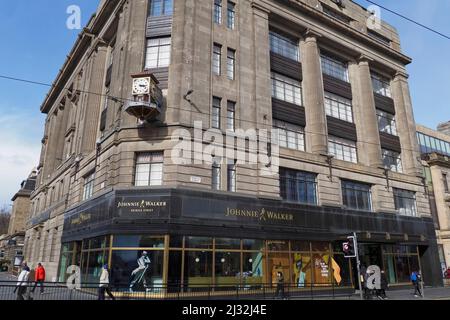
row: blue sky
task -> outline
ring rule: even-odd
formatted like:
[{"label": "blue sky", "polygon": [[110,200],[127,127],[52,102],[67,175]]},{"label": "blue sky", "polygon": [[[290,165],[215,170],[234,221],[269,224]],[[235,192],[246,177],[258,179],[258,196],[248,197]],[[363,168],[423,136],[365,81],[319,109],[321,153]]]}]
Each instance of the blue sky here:
[{"label": "blue sky", "polygon": [[[52,83],[71,48],[80,30],[69,30],[66,26],[67,15],[66,10],[71,5],[78,5],[81,9],[83,27],[97,7],[98,0],[16,0],[3,2],[0,6],[0,37],[3,43],[0,53],[0,74],[47,83]],[[2,139],[0,151],[0,206],[7,203],[18,189],[21,182],[38,162],[43,132],[44,115],[40,115],[39,108],[49,88],[0,79],[0,135]],[[389,13],[382,11],[382,18],[398,29],[401,36],[403,51],[415,60],[408,68],[416,121],[434,129],[441,122],[450,120],[450,62],[448,58],[450,50],[450,41],[433,34]],[[450,0],[376,0],[382,5],[393,9],[450,35],[450,22],[447,15],[450,10]],[[364,0],[355,1],[367,7],[368,3]]]}]

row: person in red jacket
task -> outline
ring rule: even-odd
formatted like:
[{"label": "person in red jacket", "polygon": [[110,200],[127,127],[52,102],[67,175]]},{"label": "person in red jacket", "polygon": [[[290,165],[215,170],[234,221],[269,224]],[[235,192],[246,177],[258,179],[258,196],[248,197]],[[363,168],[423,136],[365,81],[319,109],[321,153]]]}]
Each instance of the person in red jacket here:
[{"label": "person in red jacket", "polygon": [[32,290],[33,294],[38,285],[40,285],[40,291],[42,295],[44,292],[45,273],[45,270],[41,263],[38,263],[38,266],[35,271],[35,284],[33,289]]}]

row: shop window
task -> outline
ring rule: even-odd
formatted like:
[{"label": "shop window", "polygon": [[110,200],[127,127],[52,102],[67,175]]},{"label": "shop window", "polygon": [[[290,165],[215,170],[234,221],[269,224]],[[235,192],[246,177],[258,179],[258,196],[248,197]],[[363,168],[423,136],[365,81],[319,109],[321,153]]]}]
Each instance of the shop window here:
[{"label": "shop window", "polygon": [[329,259],[330,261],[330,256],[329,251],[325,253],[312,253],[313,273],[313,280],[314,286],[319,286],[323,285],[326,286],[331,285],[330,268]]},{"label": "shop window", "polygon": [[139,235],[118,235],[114,237],[113,247],[118,248],[122,247],[133,248],[161,248],[161,249],[165,247],[165,243],[164,238],[160,237],[145,236]]},{"label": "shop window", "polygon": [[172,292],[178,292],[181,288],[181,279],[182,269],[182,251],[172,251],[172,249],[169,253],[168,276],[168,289],[169,293]]},{"label": "shop window", "polygon": [[177,235],[171,235],[170,238],[170,248],[182,248],[183,246],[183,236]]},{"label": "shop window", "polygon": [[241,256],[240,252],[223,252],[217,251],[215,254],[215,280],[217,286],[223,286],[229,288],[235,288],[236,284],[240,283],[241,274],[240,267],[240,262]]},{"label": "shop window", "polygon": [[306,252],[310,252],[310,242],[306,241],[291,241],[291,250],[293,251]]},{"label": "shop window", "polygon": [[[112,254],[111,273],[112,284],[131,292],[159,292],[163,282],[162,273],[163,275],[163,262],[164,252],[161,250],[150,251],[138,250],[114,250]],[[123,286],[127,284],[128,288]]]},{"label": "shop window", "polygon": [[231,249],[240,250],[241,242],[241,240],[240,239],[220,238],[216,238],[215,241],[215,249]]},{"label": "shop window", "polygon": [[396,256],[395,259],[395,263],[397,274],[397,281],[400,283],[409,283],[410,281],[410,274],[411,274],[408,263],[408,257],[406,256]]},{"label": "shop window", "polygon": [[331,263],[331,277],[335,285],[340,287],[351,286],[352,284],[350,269],[350,263],[348,258],[345,258],[343,254],[334,254]]},{"label": "shop window", "polygon": [[294,287],[301,288],[310,287],[312,283],[312,268],[311,254],[308,252],[298,253],[296,252],[292,254],[292,268],[293,272],[291,280]]},{"label": "shop window", "polygon": [[277,281],[277,273],[280,272],[283,274],[285,281],[291,278],[290,271],[290,256],[288,252],[267,252],[268,260],[268,278],[269,276],[268,283],[275,287],[276,287]]},{"label": "shop window", "polygon": [[205,290],[205,287],[209,287],[212,283],[212,258],[213,254],[212,251],[185,251],[184,274],[184,285],[187,285],[190,291],[201,291]]},{"label": "shop window", "polygon": [[98,283],[101,275],[103,265],[104,265],[108,262],[105,258],[104,251],[102,250],[103,251],[90,252],[89,256],[89,260],[87,264],[87,266],[85,282],[89,284],[94,284]]},{"label": "shop window", "polygon": [[265,282],[264,278],[265,274],[265,256],[263,252],[244,252],[243,255],[243,272],[242,281],[244,290],[256,289],[260,287],[260,285],[264,284]]},{"label": "shop window", "polygon": [[384,255],[384,262],[385,270],[384,270],[389,284],[392,284],[397,283],[397,279],[395,269],[395,265],[394,256],[392,255]]},{"label": "shop window", "polygon": [[265,242],[262,240],[244,239],[243,242],[243,250],[256,251],[261,251],[265,250]]},{"label": "shop window", "polygon": [[195,237],[187,236],[185,239],[185,246],[186,248],[205,249],[212,249],[213,247],[213,239],[209,237]]},{"label": "shop window", "polygon": [[267,249],[270,251],[289,251],[289,241],[279,240],[268,240],[267,243]]}]

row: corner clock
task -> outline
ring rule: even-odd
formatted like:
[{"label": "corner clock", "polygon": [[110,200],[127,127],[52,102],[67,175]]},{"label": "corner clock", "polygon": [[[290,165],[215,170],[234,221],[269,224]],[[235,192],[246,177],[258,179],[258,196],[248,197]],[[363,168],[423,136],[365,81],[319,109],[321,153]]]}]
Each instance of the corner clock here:
[{"label": "corner clock", "polygon": [[155,76],[147,71],[144,71],[143,73],[131,75],[132,79],[132,98],[127,102],[125,111],[129,114],[139,119],[141,124],[145,123],[147,121],[155,120],[161,113],[161,108],[163,101],[163,97],[161,89],[158,86],[159,83]]},{"label": "corner clock", "polygon": [[150,94],[151,82],[151,78],[149,77],[139,77],[133,79],[133,83],[132,92],[133,95],[146,95]]}]

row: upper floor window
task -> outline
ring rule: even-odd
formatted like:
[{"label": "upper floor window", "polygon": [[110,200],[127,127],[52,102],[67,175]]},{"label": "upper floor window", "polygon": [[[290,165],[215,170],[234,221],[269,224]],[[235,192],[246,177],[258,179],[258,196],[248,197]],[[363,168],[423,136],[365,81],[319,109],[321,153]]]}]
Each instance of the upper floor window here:
[{"label": "upper floor window", "polygon": [[425,154],[434,152],[437,153],[444,155],[450,156],[450,142],[446,141],[418,132],[417,135],[419,143],[421,149],[421,153]]},{"label": "upper floor window", "polygon": [[322,69],[323,73],[330,76],[341,80],[346,82],[350,82],[349,81],[348,67],[346,63],[342,62],[330,57],[323,54],[321,56],[321,61]]},{"label": "upper floor window", "polygon": [[214,0],[214,23],[219,24],[223,23],[222,22],[222,0]]},{"label": "upper floor window", "polygon": [[395,208],[400,214],[408,216],[413,216],[413,217],[417,216],[416,203],[416,196],[415,192],[394,188],[394,196]]},{"label": "upper floor window", "polygon": [[285,200],[300,203],[313,204],[317,204],[317,197],[316,174],[284,168],[280,168],[280,196]]},{"label": "upper floor window", "polygon": [[274,32],[270,32],[270,45],[271,51],[278,54],[296,61],[300,61],[298,43],[288,38],[278,34]]},{"label": "upper floor window", "polygon": [[85,176],[84,180],[83,195],[83,201],[88,199],[92,197],[94,188],[95,176],[95,172],[94,172],[90,174],[86,176]]},{"label": "upper floor window", "polygon": [[173,11],[173,0],[150,0],[150,16],[168,16],[172,15]]},{"label": "upper floor window", "polygon": [[300,81],[272,72],[271,76],[272,80],[272,96],[277,99],[291,103],[301,106],[302,104],[302,94],[301,85]]},{"label": "upper floor window", "polygon": [[165,37],[163,38],[153,38],[147,40],[147,47],[145,67],[147,69],[155,68],[168,67],[170,63],[171,51],[171,37]]},{"label": "upper floor window", "polygon": [[401,172],[403,171],[401,158],[401,154],[397,152],[389,150],[383,149],[382,150],[382,156],[384,167],[392,171],[397,172]]},{"label": "upper floor window", "polygon": [[397,132],[395,116],[391,114],[377,109],[376,111],[377,113],[379,131],[382,132],[387,133],[391,135],[397,136]]},{"label": "upper floor window", "polygon": [[353,141],[340,138],[331,136],[328,136],[328,152],[336,158],[336,159],[350,162],[357,163],[357,150],[356,143]]},{"label": "upper floor window", "polygon": [[236,54],[235,50],[231,49],[228,49],[227,52],[227,75],[228,79],[233,80],[235,79],[235,72],[236,58]]},{"label": "upper floor window", "polygon": [[386,78],[372,72],[371,76],[373,88],[374,92],[381,95],[388,97],[391,97],[390,81]]},{"label": "upper floor window", "polygon": [[212,190],[220,190],[221,186],[221,166],[219,162],[215,160],[214,159],[212,166]]},{"label": "upper floor window", "polygon": [[371,196],[371,186],[367,184],[354,182],[353,181],[341,180],[342,191],[343,201],[343,205],[348,208],[359,210],[372,211]]},{"label": "upper floor window", "polygon": [[353,123],[352,105],[352,101],[343,97],[333,94],[334,93],[325,92],[325,106],[326,114],[329,116],[349,122]]},{"label": "upper floor window", "polygon": [[212,128],[219,129],[221,128],[221,105],[222,99],[218,97],[213,97],[212,114],[211,120],[212,122]]},{"label": "upper floor window", "polygon": [[149,152],[147,153],[141,153],[137,154],[135,174],[135,186],[162,186],[163,170],[163,165],[164,159],[163,152]]},{"label": "upper floor window", "polygon": [[282,147],[299,150],[301,151],[305,151],[305,136],[303,128],[299,126],[274,119],[273,124],[274,128],[278,130],[279,145]]},{"label": "upper floor window", "polygon": [[231,131],[235,131],[235,117],[236,107],[236,103],[232,101],[228,101],[227,104],[227,130]]},{"label": "upper floor window", "polygon": [[213,50],[213,60],[212,65],[214,74],[216,75],[220,75],[221,73],[221,55],[222,47],[220,44],[214,43]]},{"label": "upper floor window", "polygon": [[236,192],[236,162],[234,161],[233,160],[231,164],[230,162],[227,166],[227,191],[232,192]]},{"label": "upper floor window", "polygon": [[369,29],[368,31],[368,35],[376,40],[381,42],[386,45],[390,46],[391,42],[391,40]]},{"label": "upper floor window", "polygon": [[227,27],[232,30],[234,30],[235,26],[235,13],[236,15],[235,8],[235,3],[228,1],[227,8]]},{"label": "upper floor window", "polygon": [[329,7],[322,4],[323,8],[323,12],[327,15],[338,20],[347,24],[350,23],[350,18],[343,14]]}]

